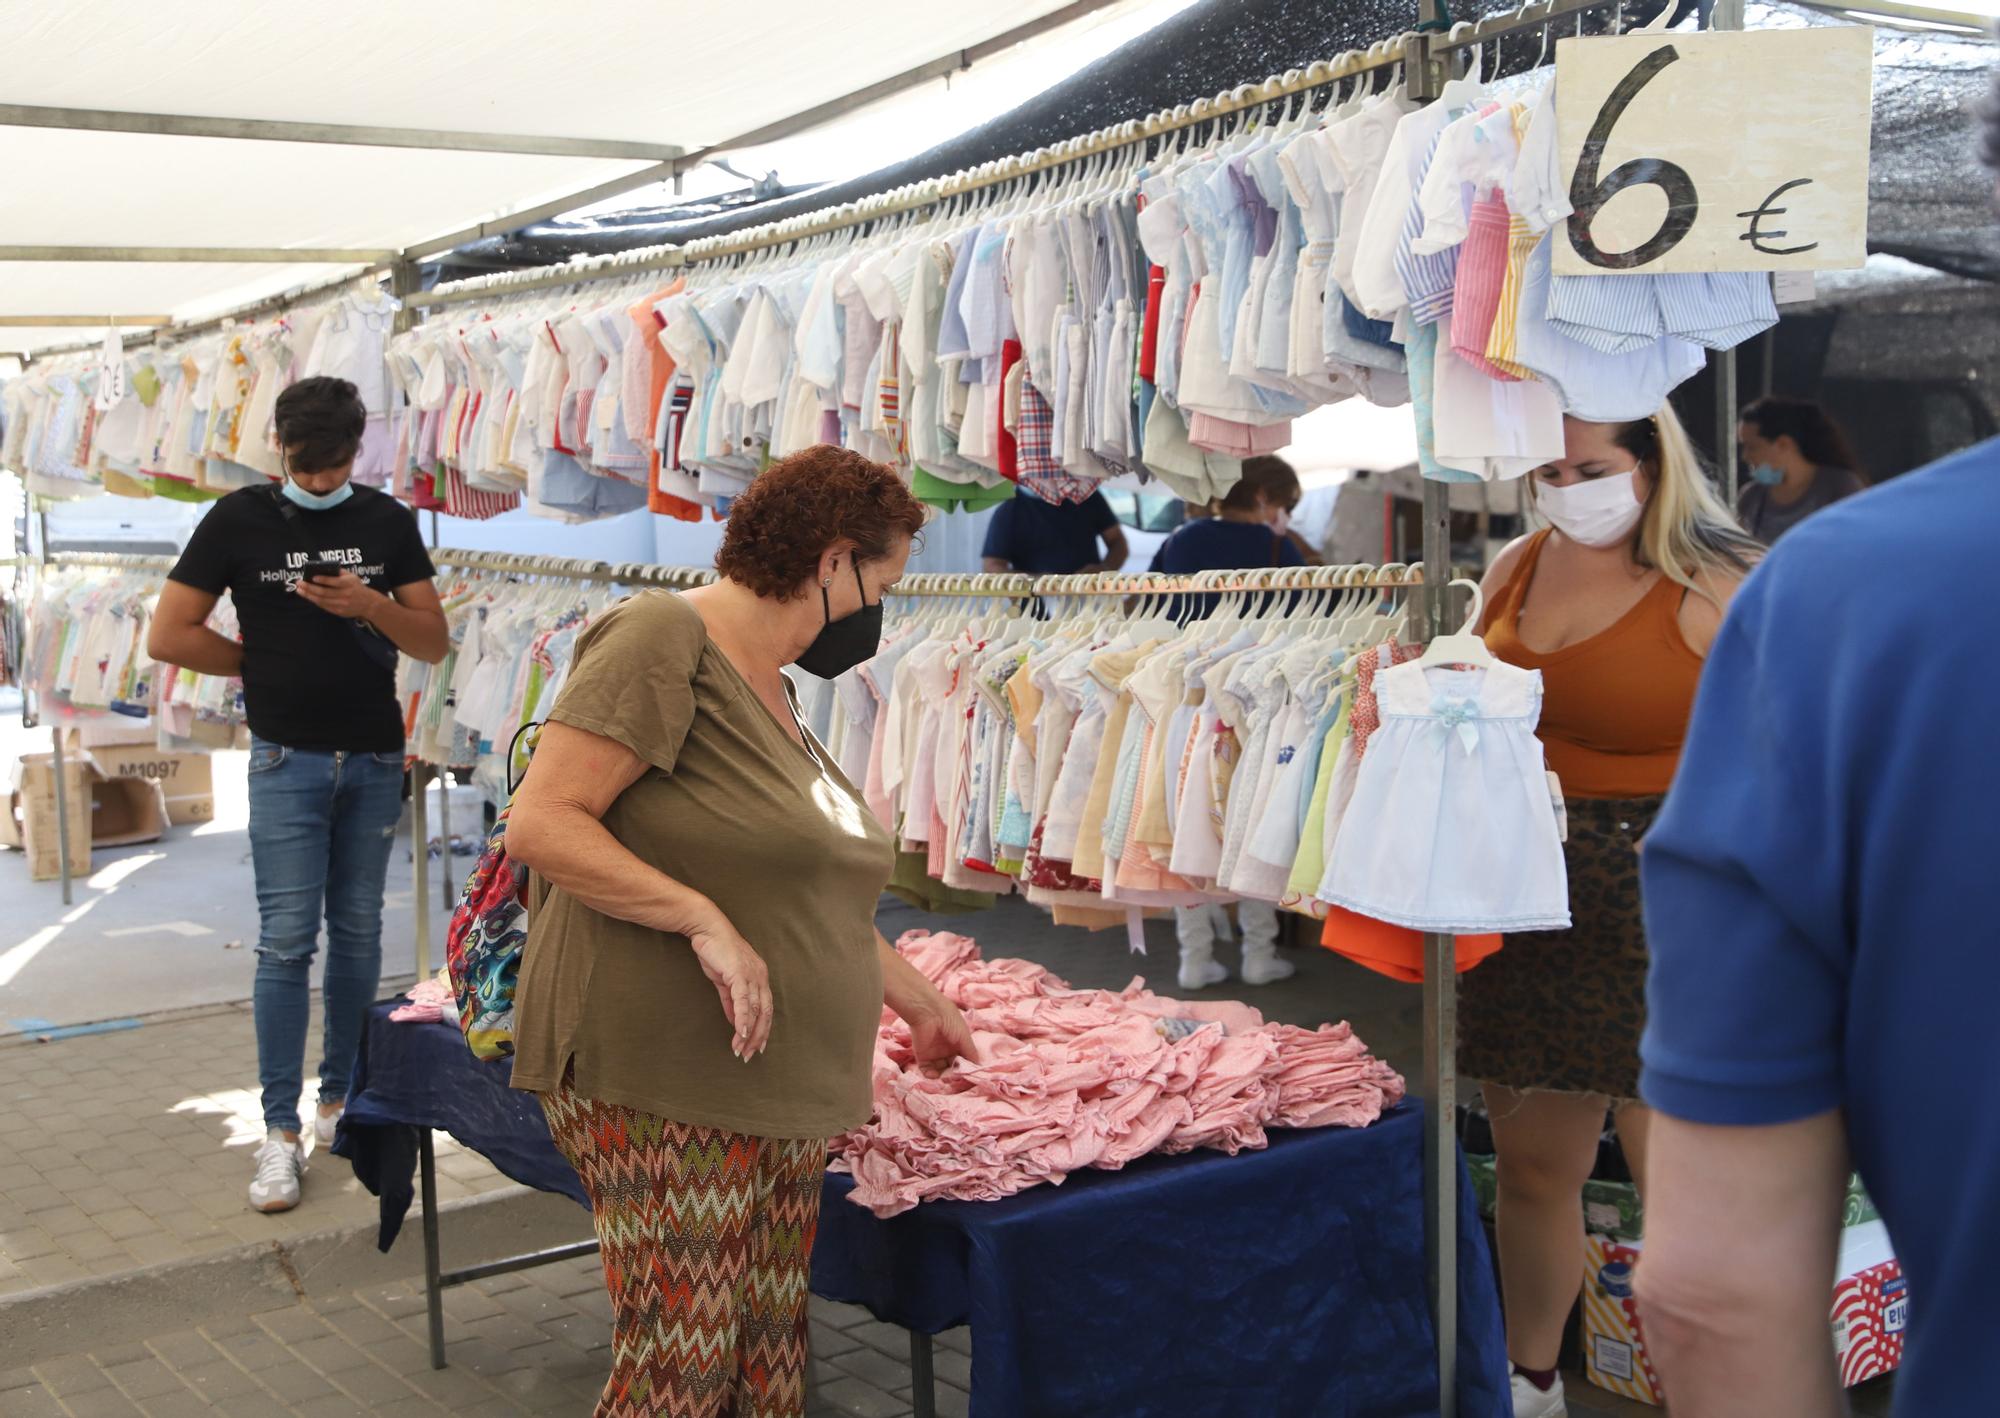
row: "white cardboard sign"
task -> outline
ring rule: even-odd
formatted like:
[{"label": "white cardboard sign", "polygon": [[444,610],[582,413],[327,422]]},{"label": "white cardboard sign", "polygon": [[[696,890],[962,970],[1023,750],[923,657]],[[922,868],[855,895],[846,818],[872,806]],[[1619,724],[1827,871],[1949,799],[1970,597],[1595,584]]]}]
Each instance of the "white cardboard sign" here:
[{"label": "white cardboard sign", "polygon": [[1557,41],[1558,146],[1576,212],[1555,235],[1553,270],[1561,275],[1813,270],[1858,267],[1865,261],[1870,133],[1873,30],[1862,25],[1745,32],[1651,33]]}]

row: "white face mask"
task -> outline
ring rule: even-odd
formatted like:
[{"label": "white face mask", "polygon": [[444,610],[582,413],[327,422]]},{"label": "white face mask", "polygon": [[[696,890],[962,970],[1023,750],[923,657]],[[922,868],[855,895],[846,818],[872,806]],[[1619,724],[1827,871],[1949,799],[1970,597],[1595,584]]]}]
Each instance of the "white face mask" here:
[{"label": "white face mask", "polygon": [[1583,546],[1605,548],[1616,544],[1628,537],[1641,518],[1644,509],[1636,494],[1636,469],[1563,486],[1540,483],[1534,488],[1537,511],[1565,536]]}]

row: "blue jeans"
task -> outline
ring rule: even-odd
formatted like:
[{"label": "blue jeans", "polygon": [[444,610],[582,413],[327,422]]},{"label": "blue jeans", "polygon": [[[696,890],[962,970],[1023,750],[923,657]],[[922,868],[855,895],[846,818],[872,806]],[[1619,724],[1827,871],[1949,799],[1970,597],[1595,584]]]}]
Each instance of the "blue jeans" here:
[{"label": "blue jeans", "polygon": [[404,755],[298,750],[253,738],[249,775],[250,837],[261,924],[253,1000],[265,1126],[297,1132],[310,1001],[309,975],[323,913],[329,946],[323,984],[324,1030],[319,1096],[323,1102],[345,1099],[365,1013],[376,997],[381,967],[381,922],[387,866],[401,809]]}]

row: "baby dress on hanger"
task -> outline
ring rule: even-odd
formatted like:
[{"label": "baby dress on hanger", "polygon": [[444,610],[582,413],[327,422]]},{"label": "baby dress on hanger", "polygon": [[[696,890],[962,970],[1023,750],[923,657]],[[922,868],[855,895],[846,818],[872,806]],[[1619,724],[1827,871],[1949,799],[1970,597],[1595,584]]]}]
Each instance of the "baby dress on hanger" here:
[{"label": "baby dress on hanger", "polygon": [[1483,668],[1427,667],[1418,659],[1378,673],[1374,681],[1381,721],[1360,768],[1354,796],[1342,823],[1321,895],[1329,903],[1390,924],[1428,931],[1467,933],[1569,929],[1570,923],[1565,866],[1537,728],[1542,698],[1541,673],[1500,663]]}]

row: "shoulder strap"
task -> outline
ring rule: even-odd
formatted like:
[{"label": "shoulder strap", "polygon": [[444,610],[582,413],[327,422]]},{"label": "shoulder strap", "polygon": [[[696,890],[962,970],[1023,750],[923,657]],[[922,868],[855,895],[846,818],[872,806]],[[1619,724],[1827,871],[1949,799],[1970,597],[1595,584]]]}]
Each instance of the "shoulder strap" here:
[{"label": "shoulder strap", "polygon": [[288,531],[299,551],[309,553],[313,550],[306,538],[301,515],[298,508],[284,496],[280,485],[272,483],[265,488],[266,495],[284,520]]}]

